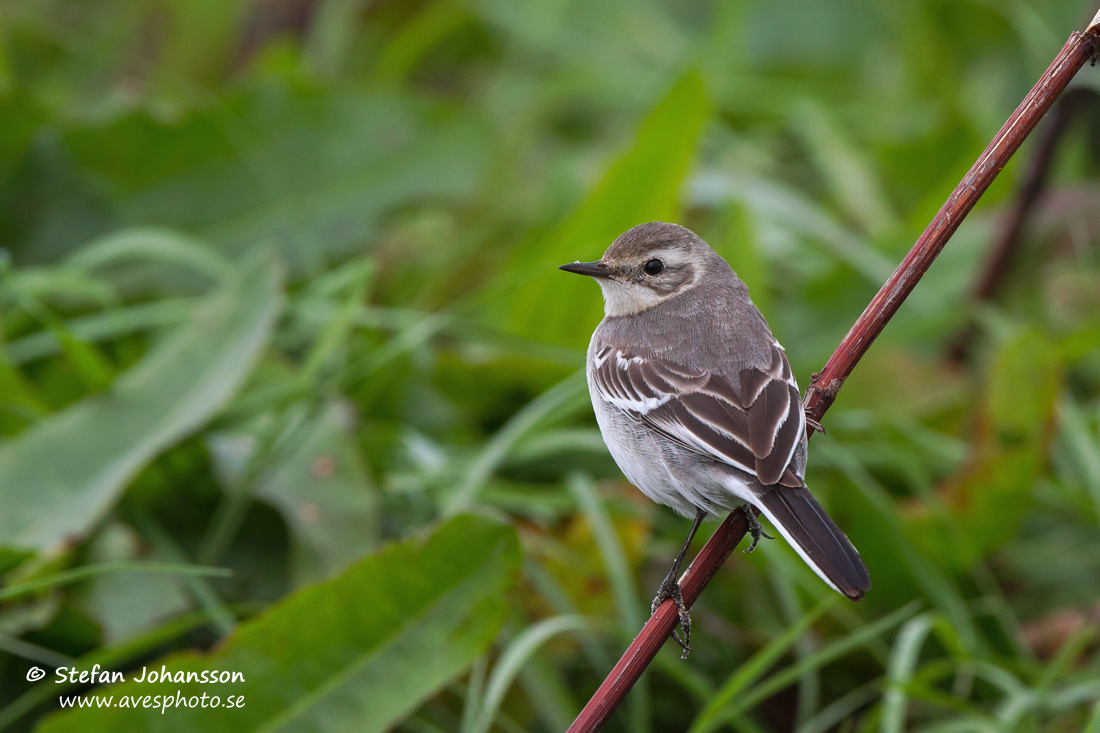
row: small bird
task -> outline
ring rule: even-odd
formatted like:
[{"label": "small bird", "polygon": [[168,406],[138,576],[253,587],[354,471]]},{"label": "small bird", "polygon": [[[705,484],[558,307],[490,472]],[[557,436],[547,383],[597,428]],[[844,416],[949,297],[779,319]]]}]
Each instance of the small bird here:
[{"label": "small bird", "polygon": [[684,639],[672,632],[685,657],[690,651],[690,619],[677,578],[686,552],[702,521],[740,507],[748,520],[752,541],[746,552],[751,552],[764,534],[749,505],[758,508],[806,562],[833,589],[856,601],[871,587],[868,571],[853,545],[813,497],[804,482],[807,451],[806,418],[796,380],[783,350],[731,266],[692,231],[675,224],[653,222],[636,226],[615,239],[599,261],[562,264],[561,270],[593,277],[602,288],[606,315],[594,332],[587,354],[587,380],[596,418],[609,451],[627,478],[649,498],[695,520],[652,604],[651,614],[669,597],[676,603]]}]

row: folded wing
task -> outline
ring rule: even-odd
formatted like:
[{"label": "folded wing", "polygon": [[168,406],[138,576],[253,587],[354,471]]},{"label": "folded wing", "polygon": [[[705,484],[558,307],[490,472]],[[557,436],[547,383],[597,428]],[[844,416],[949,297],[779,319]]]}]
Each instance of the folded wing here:
[{"label": "folded wing", "polygon": [[594,354],[594,385],[603,399],[684,447],[705,457],[725,463],[756,478],[762,486],[781,485],[795,487],[802,486],[802,480],[791,464],[805,433],[805,419],[797,386],[786,358],[779,344],[773,344],[769,364],[761,368],[745,368],[735,375],[697,373],[661,360],[636,356],[622,349],[605,347]]},{"label": "folded wing", "polygon": [[736,376],[700,373],[657,359],[643,357],[609,346],[595,352],[593,362],[593,382],[599,397],[693,453],[725,464],[742,473],[753,504],[761,510],[816,573],[834,589],[853,599],[860,599],[871,585],[867,570],[855,548],[805,487],[801,469],[793,464],[796,452],[805,435],[806,422],[798,390],[782,348],[774,343],[767,366],[742,369]]}]

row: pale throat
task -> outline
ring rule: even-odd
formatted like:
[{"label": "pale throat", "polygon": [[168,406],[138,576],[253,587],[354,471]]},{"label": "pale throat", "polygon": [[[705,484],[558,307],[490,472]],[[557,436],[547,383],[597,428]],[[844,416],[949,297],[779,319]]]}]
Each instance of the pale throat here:
[{"label": "pale throat", "polygon": [[617,317],[637,314],[657,305],[672,297],[675,293],[661,294],[643,285],[633,284],[624,284],[608,279],[596,280],[601,288],[605,303],[605,315],[613,317]]}]

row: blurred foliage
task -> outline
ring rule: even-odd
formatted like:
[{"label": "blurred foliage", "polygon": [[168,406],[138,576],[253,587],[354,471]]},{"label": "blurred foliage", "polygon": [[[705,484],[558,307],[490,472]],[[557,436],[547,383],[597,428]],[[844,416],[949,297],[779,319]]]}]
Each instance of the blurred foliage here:
[{"label": "blurred foliage", "polygon": [[[0,11],[0,729],[280,729],[474,731],[564,730],[639,625],[688,523],[639,496],[617,472],[593,422],[579,368],[601,308],[597,289],[553,266],[596,257],[617,233],[639,222],[667,218],[695,228],[744,276],[805,385],[954,185],[1060,47],[1096,8],[1074,1],[895,0],[773,1],[236,0],[215,2],[8,0]],[[1099,116],[1091,107],[1066,136],[998,301],[971,306],[966,295],[1012,200],[1030,147],[1002,175],[850,379],[812,447],[808,483],[866,557],[875,587],[859,606],[835,597],[780,541],[731,559],[696,608],[695,652],[686,664],[666,648],[609,726],[609,730],[1100,731],[1100,255]],[[147,683],[97,687],[27,682],[28,667],[228,669],[248,678],[226,693],[246,696],[245,710],[56,711],[59,694],[150,692]],[[955,333],[977,322],[967,364],[945,358]],[[1100,76],[1087,66],[1075,84],[1100,89]]]}]

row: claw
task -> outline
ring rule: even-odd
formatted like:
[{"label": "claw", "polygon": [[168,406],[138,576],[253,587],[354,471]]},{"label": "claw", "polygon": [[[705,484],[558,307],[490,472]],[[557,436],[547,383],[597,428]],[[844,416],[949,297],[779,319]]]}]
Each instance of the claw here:
[{"label": "claw", "polygon": [[775,538],[765,533],[762,526],[757,519],[755,515],[747,505],[742,505],[741,510],[747,519],[748,527],[748,532],[751,537],[751,542],[747,549],[743,550],[743,553],[750,553],[754,551],[761,537],[768,539],[773,539]]},{"label": "claw", "polygon": [[683,638],[673,629],[671,636],[682,649],[681,659],[685,659],[692,650],[690,646],[690,638],[691,622],[690,615],[683,599],[679,583],[674,573],[670,572],[665,578],[651,604],[651,616],[665,600],[672,599],[677,607],[680,626],[683,630]]},{"label": "claw", "polygon": [[665,600],[672,599],[677,607],[680,625],[683,631],[683,640],[675,630],[671,631],[671,636],[682,649],[681,659],[685,659],[692,650],[690,646],[690,635],[691,621],[686,604],[684,603],[678,578],[683,559],[700,525],[709,513],[707,509],[701,508],[697,511],[690,530],[674,561],[670,570],[664,579],[651,605],[651,617]]}]

